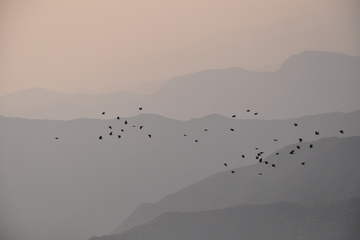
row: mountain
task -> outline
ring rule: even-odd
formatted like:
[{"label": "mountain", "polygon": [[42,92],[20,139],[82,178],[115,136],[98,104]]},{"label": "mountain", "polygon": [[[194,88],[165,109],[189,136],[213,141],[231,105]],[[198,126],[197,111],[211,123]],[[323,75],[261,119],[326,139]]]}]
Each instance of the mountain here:
[{"label": "mountain", "polygon": [[360,218],[360,198],[353,198],[348,200],[344,200],[322,206],[305,206],[298,204],[285,202],[281,202],[263,205],[244,205],[218,210],[195,212],[177,212],[165,213],[146,224],[139,226],[117,235],[110,235],[99,237],[92,237],[88,240],[136,240],[140,239],[155,240],[177,240],[184,239],[193,240],[197,239],[210,240],[222,239],[227,240],[235,240],[239,239],[248,240],[257,239],[280,240],[292,239],[296,240],[305,239],[315,239],[324,240],[337,239],[352,240],[359,239],[360,235],[360,231],[358,225]]},{"label": "mountain", "polygon": [[[175,193],[168,195],[155,204],[143,204],[126,220],[113,233],[118,234],[133,227],[146,223],[165,212],[213,210],[244,204],[267,204],[282,201],[310,205],[320,205],[354,197],[360,198],[360,137],[352,137],[350,138],[325,138],[313,142],[299,143],[284,147],[278,151],[279,155],[274,153],[265,159],[270,164],[259,163],[234,169],[235,173],[230,175],[229,172],[218,173],[197,183],[187,187]],[[309,148],[309,144],[313,144],[315,148]],[[295,154],[288,154],[295,149]],[[300,151],[295,147],[300,145]],[[305,165],[300,164],[305,161]],[[275,167],[270,166],[275,163]]]},{"label": "mountain", "polygon": [[[224,116],[229,116],[236,114],[239,118],[248,119],[254,117],[253,112],[259,112],[258,119],[286,119],[307,115],[338,111],[347,112],[358,110],[360,106],[360,98],[358,92],[360,88],[360,57],[336,53],[313,51],[305,51],[288,58],[276,72],[264,72],[250,71],[235,67],[224,69],[207,70],[173,78],[157,91],[147,96],[121,92],[117,93],[83,97],[80,102],[80,95],[72,95],[71,101],[49,101],[47,96],[39,94],[36,98],[39,105],[27,105],[32,102],[23,96],[26,92],[0,98],[0,105],[9,106],[0,112],[5,116],[46,119],[101,118],[100,112],[106,111],[111,118],[117,116],[127,117],[137,115],[139,106],[143,107],[143,113],[155,114],[180,120],[186,120],[203,117],[210,114],[220,114]],[[251,113],[247,113],[245,109],[251,109]],[[12,106],[17,104],[21,104],[16,108]]]},{"label": "mountain", "polygon": [[[360,110],[349,113],[341,113],[337,112],[285,120],[244,120],[213,115],[187,121],[180,121],[155,115],[141,114],[134,117],[108,120],[90,119],[79,119],[68,121],[40,120],[0,117],[0,200],[2,216],[7,216],[7,222],[14,223],[26,237],[15,237],[15,239],[40,240],[50,239],[57,240],[87,239],[93,235],[103,235],[113,231],[143,202],[156,203],[164,197],[217,173],[225,171],[224,176],[236,177],[228,171],[238,167],[256,163],[257,146],[263,153],[264,158],[283,147],[297,142],[300,137],[309,142],[326,137],[341,137],[360,136]],[[315,135],[313,131],[320,131],[320,135]],[[340,129],[344,130],[344,134],[339,133]],[[107,111],[103,118],[108,117]],[[226,169],[224,162],[229,165]],[[295,121],[299,126],[294,126]],[[139,126],[144,126],[140,131]]]},{"label": "mountain", "polygon": [[114,92],[106,94],[92,95],[78,93],[70,95],[55,92],[40,88],[34,88],[10,94],[0,98],[0,114],[11,117],[20,117],[34,119],[49,119],[68,120],[78,118],[97,118],[101,112],[106,110],[113,105],[136,103],[142,99],[145,95],[129,92]]}]

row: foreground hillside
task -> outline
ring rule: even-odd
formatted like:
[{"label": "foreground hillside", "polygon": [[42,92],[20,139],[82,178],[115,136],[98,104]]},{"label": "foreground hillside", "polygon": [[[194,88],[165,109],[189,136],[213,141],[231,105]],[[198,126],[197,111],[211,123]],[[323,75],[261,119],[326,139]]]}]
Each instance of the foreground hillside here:
[{"label": "foreground hillside", "polygon": [[[267,204],[282,201],[310,205],[320,205],[354,197],[360,197],[360,137],[353,137],[349,138],[327,138],[312,142],[304,142],[284,147],[280,150],[266,158],[260,163],[235,169],[235,173],[229,176],[229,172],[219,173],[165,197],[155,204],[143,204],[125,221],[119,227],[114,233],[118,233],[131,228],[148,222],[164,212],[214,210],[244,204]],[[296,154],[288,154],[294,149]],[[300,151],[295,146],[301,146]],[[309,149],[310,144],[315,146]],[[270,163],[265,165],[264,161]],[[270,166],[275,163],[275,167]]]},{"label": "foreground hillside", "polygon": [[219,210],[196,212],[183,212],[165,213],[146,224],[136,227],[121,234],[90,238],[90,240],[137,240],[141,239],[152,240],[216,240],[220,239],[229,240],[236,240],[240,239],[245,240],[261,239],[274,240],[286,240],[290,239],[295,240],[307,239],[328,240],[356,240],[360,238],[360,229],[357,227],[360,220],[360,198],[347,199],[322,206],[304,206],[297,204],[282,202],[264,205],[242,205],[230,208]]}]

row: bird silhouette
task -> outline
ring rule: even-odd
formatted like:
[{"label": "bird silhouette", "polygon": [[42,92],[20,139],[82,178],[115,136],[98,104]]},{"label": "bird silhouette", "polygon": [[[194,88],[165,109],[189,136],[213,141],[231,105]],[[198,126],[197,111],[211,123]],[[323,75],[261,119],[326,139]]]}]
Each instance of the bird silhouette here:
[{"label": "bird silhouette", "polygon": [[302,162],[301,165],[305,165],[305,162]]},{"label": "bird silhouette", "polygon": [[124,129],[121,129],[121,132],[124,132]]},{"label": "bird silhouette", "polygon": [[121,135],[118,135],[118,138],[121,138]]},{"label": "bird silhouette", "polygon": [[204,129],[204,131],[208,131],[208,129]]},{"label": "bird silhouette", "polygon": [[296,146],[298,150],[299,148],[300,150],[300,146]]},{"label": "bird silhouette", "polygon": [[262,163],[262,158],[261,159],[260,157],[259,162]]},{"label": "bird silhouette", "polygon": [[275,167],[275,164],[272,164],[272,167]]},{"label": "bird silhouette", "polygon": [[266,164],[268,164],[268,162],[266,161],[263,162]]},{"label": "bird silhouette", "polygon": [[224,163],[224,166],[227,167],[228,166],[227,163]]},{"label": "bird silhouette", "polygon": [[273,139],[274,141],[278,141],[278,139]]},{"label": "bird silhouette", "polygon": [[299,139],[300,144],[303,140],[302,138],[299,138]]},{"label": "bird silhouette", "polygon": [[258,173],[260,175],[264,175],[262,173]]},{"label": "bird silhouette", "polygon": [[102,140],[102,136],[99,136],[99,139]]},{"label": "bird silhouette", "polygon": [[309,144],[311,145],[308,147],[313,148],[313,144]]},{"label": "bird silhouette", "polygon": [[142,126],[138,127],[141,129],[144,127]]},{"label": "bird silhouette", "polygon": [[113,135],[113,132],[110,132],[109,135]]},{"label": "bird silhouette", "polygon": [[245,155],[242,155],[242,158],[245,158]]},{"label": "bird silhouette", "polygon": [[60,139],[57,137],[55,137],[55,139]]},{"label": "bird silhouette", "polygon": [[124,124],[128,124],[126,120],[125,120]]},{"label": "bird silhouette", "polygon": [[232,170],[231,173],[235,173],[236,172]]},{"label": "bird silhouette", "polygon": [[112,126],[108,126],[110,130],[111,128],[112,130]]},{"label": "bird silhouette", "polygon": [[279,155],[278,151],[276,154],[277,155]]},{"label": "bird silhouette", "polygon": [[151,138],[153,136],[150,134],[148,134],[148,137]]},{"label": "bird silhouette", "polygon": [[134,125],[132,125],[132,127],[137,127]]},{"label": "bird silhouette", "polygon": [[315,131],[315,135],[319,135],[319,131]]},{"label": "bird silhouette", "polygon": [[249,109],[247,110],[246,111],[246,112],[250,112],[250,109]]},{"label": "bird silhouette", "polygon": [[254,115],[258,115],[257,111],[255,114],[254,112]]},{"label": "bird silhouette", "polygon": [[105,115],[105,112],[102,112],[102,115]]},{"label": "bird silhouette", "polygon": [[235,118],[236,116],[237,115],[232,115],[232,118]]},{"label": "bird silhouette", "polygon": [[341,132],[339,133],[344,134],[344,131],[342,130],[339,131]]},{"label": "bird silhouette", "polygon": [[291,150],[290,153],[290,154],[294,154],[295,150]]},{"label": "bird silhouette", "polygon": [[257,154],[256,159],[259,159],[259,156]]},{"label": "bird silhouette", "polygon": [[234,131],[234,129],[232,128],[229,129],[232,131]]},{"label": "bird silhouette", "polygon": [[198,142],[198,140],[195,140],[195,142]]},{"label": "bird silhouette", "polygon": [[298,123],[294,123],[294,126],[298,126]]},{"label": "bird silhouette", "polygon": [[139,110],[142,110],[142,107],[139,107]]},{"label": "bird silhouette", "polygon": [[260,148],[256,147],[255,150],[258,150]]},{"label": "bird silhouette", "polygon": [[188,135],[184,134],[185,137]]},{"label": "bird silhouette", "polygon": [[117,120],[120,120],[120,118],[121,117],[117,116]]}]

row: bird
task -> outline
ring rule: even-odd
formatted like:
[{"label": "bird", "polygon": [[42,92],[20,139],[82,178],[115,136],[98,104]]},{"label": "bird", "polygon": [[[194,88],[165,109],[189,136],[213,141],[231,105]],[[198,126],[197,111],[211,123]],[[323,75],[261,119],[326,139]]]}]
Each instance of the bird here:
[{"label": "bird", "polygon": [[232,118],[235,118],[236,116],[237,115],[232,115]]},{"label": "bird", "polygon": [[125,120],[124,124],[127,124],[127,121]]},{"label": "bird", "polygon": [[123,131],[125,130],[121,129],[122,132],[125,132]]},{"label": "bird", "polygon": [[198,142],[198,140],[195,140],[195,142]]},{"label": "bird", "polygon": [[148,134],[148,137],[151,138],[153,136],[150,134]]},{"label": "bird", "polygon": [[121,117],[117,116],[117,120],[120,120],[120,118]]},{"label": "bird", "polygon": [[141,129],[144,127],[142,126],[138,127]]},{"label": "bird", "polygon": [[259,159],[259,156],[257,154],[256,159]]},{"label": "bird", "polygon": [[188,135],[184,134],[185,137]]},{"label": "bird", "polygon": [[114,132],[110,132],[109,135],[112,135],[113,133]]},{"label": "bird", "polygon": [[234,131],[234,129],[232,128],[229,129],[232,131]]},{"label": "bird", "polygon": [[55,139],[60,139],[57,137],[55,137]]},{"label": "bird", "polygon": [[236,172],[232,170],[231,173],[235,173]]},{"label": "bird", "polygon": [[315,131],[315,135],[319,135],[319,131]]},{"label": "bird", "polygon": [[242,155],[242,158],[245,158],[245,155]]},{"label": "bird", "polygon": [[254,115],[258,115],[257,111],[255,114],[254,112]]},{"label": "bird", "polygon": [[305,165],[305,162],[302,162],[301,165]]},{"label": "bird", "polygon": [[261,159],[260,157],[259,162],[262,163],[262,158]]},{"label": "bird", "polygon": [[299,148],[300,150],[300,146],[296,146],[298,150]]},{"label": "bird", "polygon": [[264,175],[262,173],[258,173],[260,175]]},{"label": "bird", "polygon": [[139,110],[142,110],[142,107],[139,107]]},{"label": "bird", "polygon": [[112,126],[108,126],[110,130],[111,128],[112,130]]},{"label": "bird", "polygon": [[266,164],[268,164],[268,162],[266,161],[263,162]]},{"label": "bird", "polygon": [[273,139],[274,141],[278,141],[278,139]]},{"label": "bird", "polygon": [[272,164],[272,167],[275,167],[275,164]]},{"label": "bird", "polygon": [[294,151],[296,150],[292,150],[291,149],[290,154],[294,154]]},{"label": "bird", "polygon": [[260,148],[256,147],[255,150],[258,150]]},{"label": "bird", "polygon": [[303,140],[302,138],[299,138],[299,139],[300,144]]},{"label": "bird", "polygon": [[208,131],[208,129],[204,129],[204,131]]},{"label": "bird", "polygon": [[344,131],[342,130],[339,131],[341,132],[339,133],[344,134]]},{"label": "bird", "polygon": [[99,136],[99,139],[102,140],[102,136]]},{"label": "bird", "polygon": [[294,126],[298,126],[298,123],[294,123]]},{"label": "bird", "polygon": [[247,110],[246,111],[246,112],[250,112],[250,109],[249,109]]},{"label": "bird", "polygon": [[102,115],[105,115],[105,112],[102,112]]},{"label": "bird", "polygon": [[313,144],[309,144],[311,145],[308,147],[313,148]]},{"label": "bird", "polygon": [[278,151],[276,154],[277,155],[279,155]]},{"label": "bird", "polygon": [[121,138],[121,135],[118,135],[118,138]]},{"label": "bird", "polygon": [[227,167],[228,166],[227,163],[224,163],[224,166]]},{"label": "bird", "polygon": [[134,125],[132,125],[132,127],[137,127]]}]

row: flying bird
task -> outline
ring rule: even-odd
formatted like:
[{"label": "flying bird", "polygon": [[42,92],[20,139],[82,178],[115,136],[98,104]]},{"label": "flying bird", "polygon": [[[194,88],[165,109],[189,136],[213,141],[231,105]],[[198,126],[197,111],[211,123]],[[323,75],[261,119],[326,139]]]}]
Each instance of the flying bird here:
[{"label": "flying bird", "polygon": [[184,134],[185,137],[188,135]]},{"label": "flying bird", "polygon": [[236,172],[232,170],[231,173],[235,173]]},{"label": "flying bird", "polygon": [[319,131],[315,131],[315,135],[319,135]]},{"label": "flying bird", "polygon": [[204,129],[204,131],[208,131],[208,129]]},{"label": "flying bird", "polygon": [[109,135],[112,135],[113,133],[114,132],[110,132]]},{"label": "flying bird", "polygon": [[55,139],[60,139],[57,137],[55,137]]},{"label": "flying bird", "polygon": [[153,136],[150,134],[148,134],[148,137],[151,138]]},{"label": "flying bird", "polygon": [[254,113],[254,115],[258,115],[258,113]]},{"label": "flying bird", "polygon": [[278,141],[278,139],[273,139],[274,141]]},{"label": "flying bird", "polygon": [[305,162],[302,162],[301,165],[305,165]]},{"label": "flying bird", "polygon": [[344,131],[342,130],[339,131],[341,132],[339,133],[344,134]]},{"label": "flying bird", "polygon": [[262,173],[258,173],[260,175],[264,175]]},{"label": "flying bird", "polygon": [[268,164],[268,162],[266,161],[263,162],[266,164]]},{"label": "flying bird", "polygon": [[235,118],[236,116],[237,115],[232,115],[232,118]]},{"label": "flying bird", "polygon": [[132,127],[137,127],[134,125],[132,125]]},{"label": "flying bird", "polygon": [[102,115],[105,115],[105,112],[102,112]]},{"label": "flying bird", "polygon": [[227,167],[228,166],[227,163],[224,163],[224,166]]},{"label": "flying bird", "polygon": [[198,142],[198,140],[195,140],[195,142]]},{"label": "flying bird", "polygon": [[255,150],[258,150],[260,148],[256,147]]},{"label": "flying bird", "polygon": [[278,151],[276,154],[277,155],[279,155]]},{"label": "flying bird", "polygon": [[123,131],[125,130],[121,129],[122,132],[125,132]]},{"label": "flying bird", "polygon": [[112,126],[108,126],[110,130],[111,128],[112,130]]},{"label": "flying bird", "polygon": [[313,148],[313,144],[309,144],[311,145],[308,147]]},{"label": "flying bird", "polygon": [[127,124],[127,121],[125,120],[124,124]]},{"label": "flying bird", "polygon": [[294,123],[294,126],[298,126],[298,123]]},{"label": "flying bird", "polygon": [[262,163],[262,158],[261,159],[260,157],[259,162]]},{"label": "flying bird", "polygon": [[140,126],[140,129],[144,128],[142,127],[144,126]]},{"label": "flying bird", "polygon": [[117,120],[120,120],[120,118],[121,117],[117,116]]},{"label": "flying bird", "polygon": [[294,151],[296,150],[292,150],[291,149],[290,154],[294,154]]},{"label": "flying bird", "polygon": [[275,164],[272,164],[272,167],[275,167]]},{"label": "flying bird", "polygon": [[139,110],[142,110],[142,107],[139,107]]},{"label": "flying bird", "polygon": [[232,131],[234,131],[234,129],[232,128],[229,129]]},{"label": "flying bird", "polygon": [[242,158],[245,158],[245,155],[242,155]]},{"label": "flying bird", "polygon": [[118,135],[118,138],[121,138],[121,135]]},{"label": "flying bird", "polygon": [[250,109],[249,109],[247,110],[246,111],[246,112],[250,112]]},{"label": "flying bird", "polygon": [[299,139],[300,144],[303,140],[302,138],[299,138]]},{"label": "flying bird", "polygon": [[296,146],[298,150],[299,148],[300,150],[300,146]]},{"label": "flying bird", "polygon": [[99,136],[99,139],[102,140],[102,136]]}]

